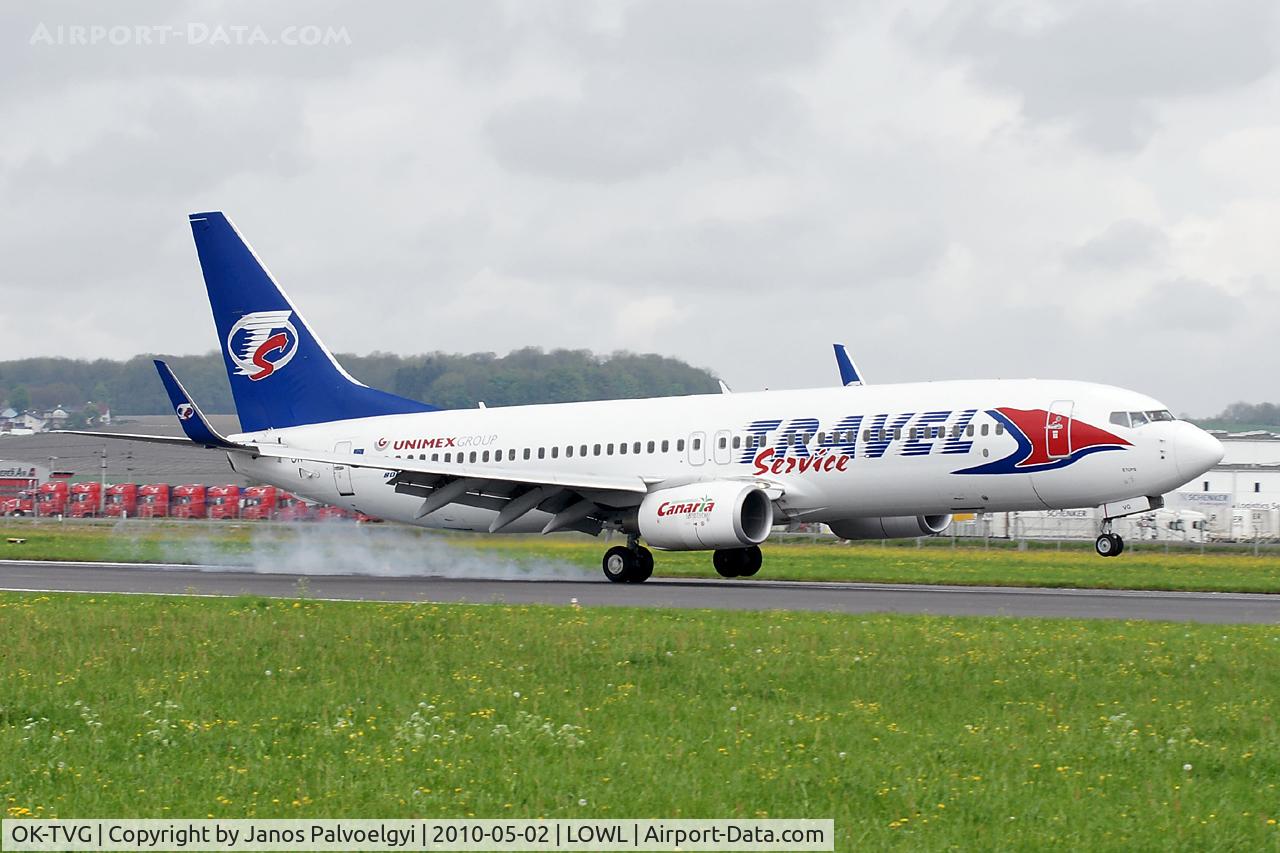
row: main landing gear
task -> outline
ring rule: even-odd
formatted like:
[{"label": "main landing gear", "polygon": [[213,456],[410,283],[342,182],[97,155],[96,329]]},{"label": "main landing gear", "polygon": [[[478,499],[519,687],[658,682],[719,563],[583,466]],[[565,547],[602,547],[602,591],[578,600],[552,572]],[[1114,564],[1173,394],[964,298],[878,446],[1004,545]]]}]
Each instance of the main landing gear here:
[{"label": "main landing gear", "polygon": [[740,577],[749,577],[755,575],[762,566],[762,553],[757,545],[744,548],[722,549],[714,552],[713,559],[713,564],[717,572],[723,577],[729,578]]},{"label": "main landing gear", "polygon": [[624,546],[616,546],[608,550],[603,559],[603,571],[609,581],[617,583],[642,583],[652,575],[654,564],[654,558],[650,550],[638,544],[637,536],[628,536],[628,544]]},{"label": "main landing gear", "polygon": [[1111,531],[1111,519],[1104,519],[1102,532],[1095,541],[1095,550],[1101,557],[1115,557],[1124,552],[1124,539]]}]

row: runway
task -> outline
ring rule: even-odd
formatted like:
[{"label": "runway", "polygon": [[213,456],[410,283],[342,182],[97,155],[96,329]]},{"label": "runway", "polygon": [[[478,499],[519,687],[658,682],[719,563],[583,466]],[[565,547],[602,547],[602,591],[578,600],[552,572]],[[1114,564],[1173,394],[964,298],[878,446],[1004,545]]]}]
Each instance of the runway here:
[{"label": "runway", "polygon": [[641,585],[619,585],[600,580],[461,579],[456,578],[354,575],[311,575],[256,573],[233,568],[153,564],[72,563],[0,560],[0,591],[18,591],[226,596],[246,595],[331,600],[398,602],[444,602],[698,608],[741,610],[783,610],[858,613],[886,612],[966,616],[970,615],[1273,624],[1280,623],[1280,595],[1263,594],[1061,589],[703,579],[653,579]]}]

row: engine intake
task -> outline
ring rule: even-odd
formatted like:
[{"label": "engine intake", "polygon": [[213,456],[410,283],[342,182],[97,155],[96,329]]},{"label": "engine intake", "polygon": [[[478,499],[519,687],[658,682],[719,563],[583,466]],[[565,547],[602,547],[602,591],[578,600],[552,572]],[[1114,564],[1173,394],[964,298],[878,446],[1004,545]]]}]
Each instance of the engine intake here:
[{"label": "engine intake", "polygon": [[830,522],[829,526],[835,535],[845,540],[864,540],[898,538],[910,538],[940,534],[949,526],[952,520],[952,515],[923,515],[915,516],[869,517],[847,519]]},{"label": "engine intake", "polygon": [[665,550],[697,550],[735,548],[757,545],[767,539],[773,524],[773,505],[762,490],[755,485],[734,481],[710,481],[657,490],[647,495],[638,509],[638,530],[650,546]]}]

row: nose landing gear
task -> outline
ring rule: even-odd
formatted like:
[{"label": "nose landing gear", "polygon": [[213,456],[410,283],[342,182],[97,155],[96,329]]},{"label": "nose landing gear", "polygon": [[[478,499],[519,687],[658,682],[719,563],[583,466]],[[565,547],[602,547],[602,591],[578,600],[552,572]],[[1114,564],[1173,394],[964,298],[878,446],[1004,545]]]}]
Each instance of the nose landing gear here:
[{"label": "nose landing gear", "polygon": [[1112,519],[1104,519],[1102,532],[1095,541],[1095,550],[1102,557],[1115,557],[1123,553],[1125,547],[1123,538],[1111,530]]}]

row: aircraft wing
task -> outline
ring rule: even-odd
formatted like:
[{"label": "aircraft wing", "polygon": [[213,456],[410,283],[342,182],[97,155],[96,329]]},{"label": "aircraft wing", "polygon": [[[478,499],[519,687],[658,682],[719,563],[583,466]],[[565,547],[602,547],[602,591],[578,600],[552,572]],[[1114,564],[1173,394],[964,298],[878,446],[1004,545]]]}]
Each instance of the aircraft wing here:
[{"label": "aircraft wing", "polygon": [[[59,429],[48,431],[52,434],[67,434],[89,436],[94,438],[123,440],[180,446],[191,447],[194,442],[189,438],[184,437],[121,433],[105,433],[96,431]],[[214,445],[198,445],[202,447],[211,447]]]},{"label": "aircraft wing", "polygon": [[69,430],[58,431],[98,438],[205,447],[290,462],[379,470],[390,474],[385,483],[399,492],[424,498],[418,514],[420,518],[453,502],[500,511],[491,528],[494,533],[535,508],[554,515],[543,532],[565,529],[599,530],[600,520],[616,510],[637,505],[650,488],[643,478],[556,472],[501,464],[446,463],[357,452],[340,453],[265,442],[232,441],[215,430],[165,362],[158,359],[155,363],[187,438]]}]

